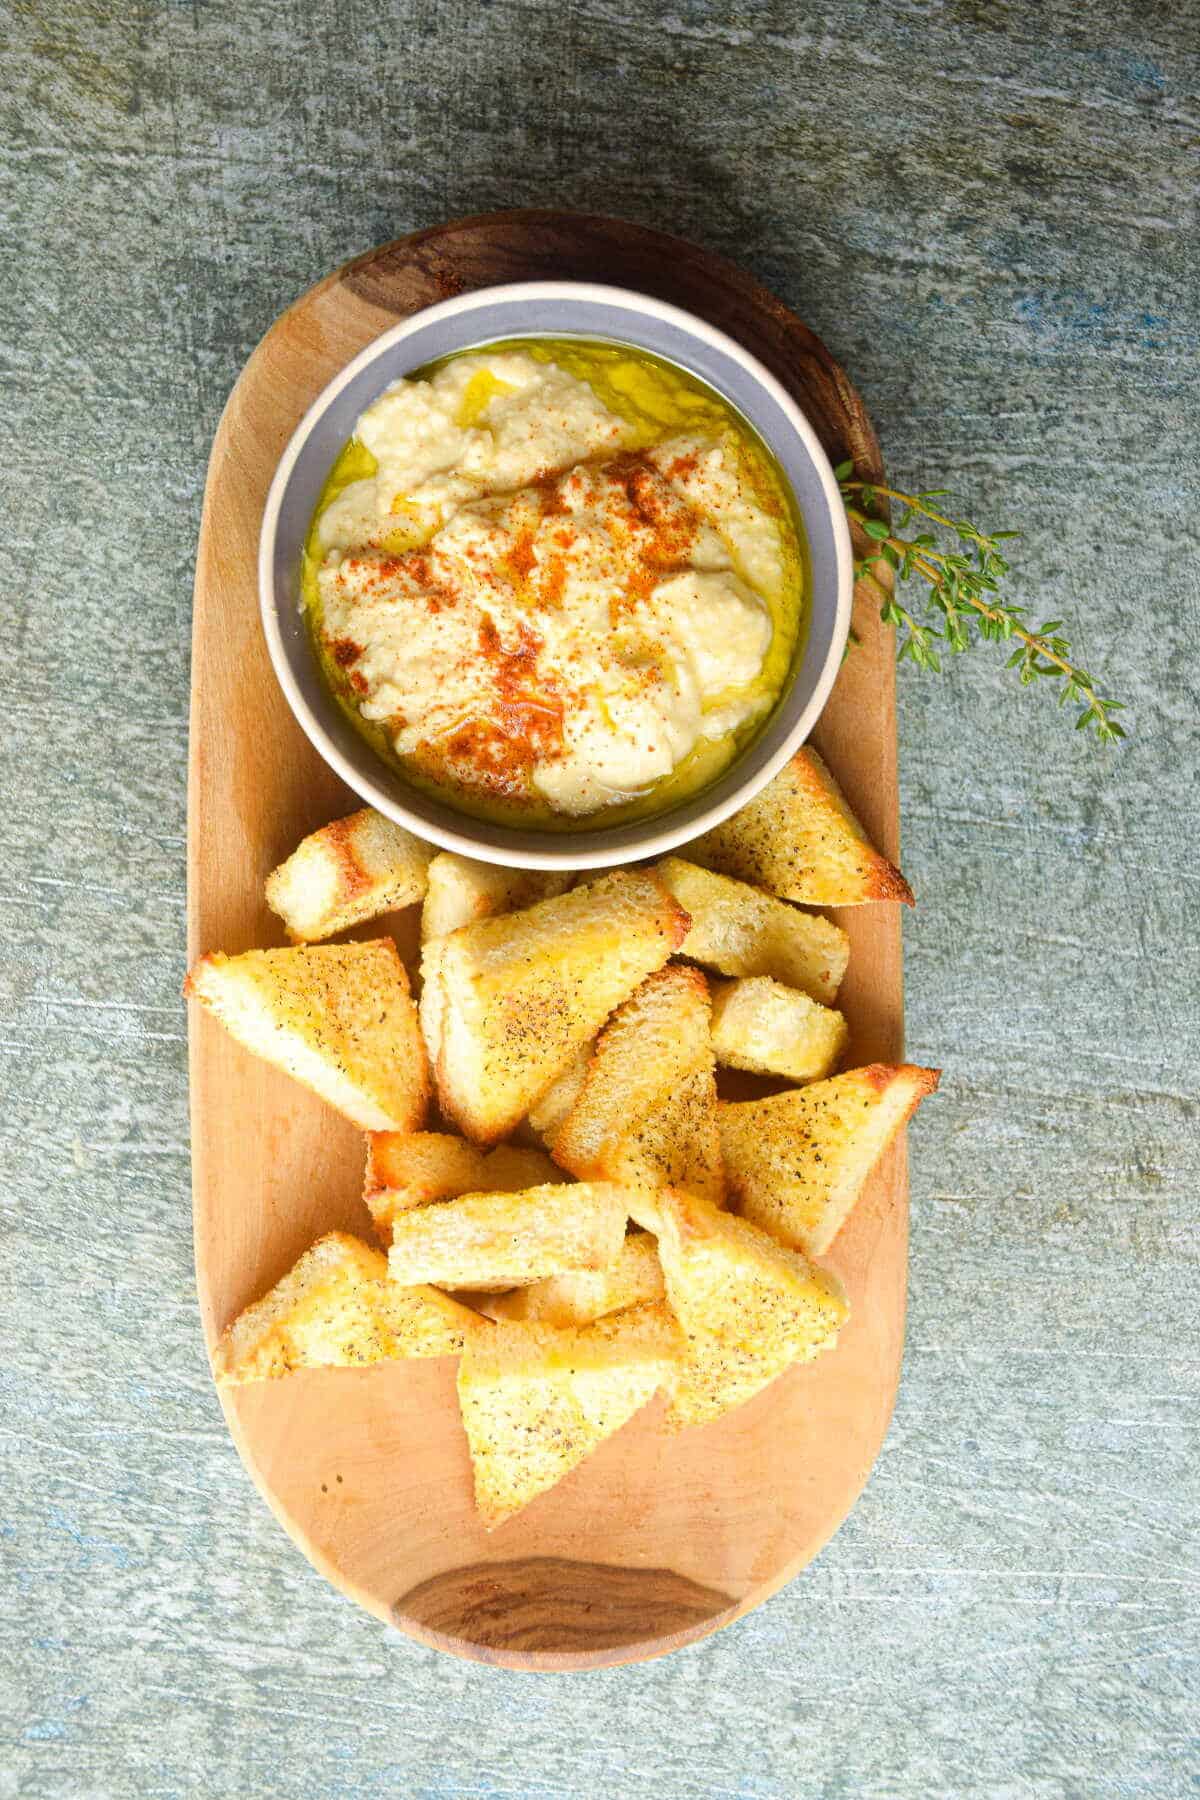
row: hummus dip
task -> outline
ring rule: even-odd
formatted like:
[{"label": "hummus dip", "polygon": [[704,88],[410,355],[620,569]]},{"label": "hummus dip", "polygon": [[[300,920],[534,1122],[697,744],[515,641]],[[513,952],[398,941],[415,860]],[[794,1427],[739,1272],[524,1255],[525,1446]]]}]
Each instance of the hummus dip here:
[{"label": "hummus dip", "polygon": [[712,778],[774,704],[791,659],[799,622],[801,579],[797,528],[761,446],[734,412],[681,372],[616,347],[570,345],[552,357],[535,345],[458,354],[426,377],[400,380],[363,413],[314,519],[305,583],[318,646],[336,689],[372,735],[403,767],[469,809],[573,820]]}]

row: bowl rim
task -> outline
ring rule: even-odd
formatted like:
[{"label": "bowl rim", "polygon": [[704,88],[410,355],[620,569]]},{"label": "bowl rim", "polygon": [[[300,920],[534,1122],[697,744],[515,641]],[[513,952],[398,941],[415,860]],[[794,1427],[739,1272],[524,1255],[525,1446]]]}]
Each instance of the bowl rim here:
[{"label": "bowl rim", "polygon": [[[840,668],[849,632],[853,591],[853,553],[849,528],[832,465],[810,421],[786,387],[738,341],[685,309],[618,285],[558,279],[494,284],[423,307],[375,337],[322,388],[301,417],[279,458],[265,501],[258,543],[258,584],[261,621],[273,670],[292,714],[320,757],[362,800],[427,843],[496,866],[551,870],[602,868],[664,855],[719,825],[759,794],[806,740],[824,708]],[[444,826],[410,810],[337,746],[313,711],[291,668],[280,621],[283,602],[273,576],[280,510],[293,471],[314,428],[345,387],[394,346],[432,323],[519,299],[546,302],[583,300],[617,307],[670,324],[727,356],[769,395],[803,445],[817,476],[833,536],[837,594],[828,652],[806,701],[773,753],[746,774],[733,791],[698,814],[672,824],[670,813],[629,822],[624,828],[632,840],[608,848],[588,847],[588,837],[615,829],[614,824],[582,823],[577,831],[545,834],[545,847],[513,844],[502,851],[473,835],[472,827],[497,829],[463,812],[461,826]],[[364,762],[376,754],[363,740]]]}]

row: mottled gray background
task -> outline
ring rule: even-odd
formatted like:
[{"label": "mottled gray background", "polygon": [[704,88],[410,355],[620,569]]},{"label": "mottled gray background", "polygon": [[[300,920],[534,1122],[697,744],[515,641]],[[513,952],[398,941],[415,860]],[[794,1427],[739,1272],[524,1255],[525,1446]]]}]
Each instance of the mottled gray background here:
[{"label": "mottled gray background", "polygon": [[[3,1066],[0,1796],[642,1796],[1178,1796],[1200,1787],[1196,1069],[1200,1063],[1195,712],[1200,8],[1194,2],[798,4],[621,0],[224,5],[44,3],[0,6],[3,663],[0,966]],[[903,1388],[892,1434],[858,1511],[806,1576],[723,1636],[654,1666],[580,1676],[520,1676],[452,1662],[387,1633],[320,1581],[254,1497],[225,1432],[202,1355],[191,1269],[182,969],[189,613],[193,552],[207,449],[225,397],[252,345],[291,298],[351,252],[452,214],[520,203],[575,205],[669,226],[738,258],[820,330],[863,388],[897,479],[956,485],[985,521],[1022,526],[1021,590],[1074,625],[1089,660],[1133,706],[1129,746],[1102,754],[981,652],[939,680],[905,670],[901,683],[905,862],[922,902],[907,931],[910,1051],[948,1072],[913,1132],[912,1316]]]}]

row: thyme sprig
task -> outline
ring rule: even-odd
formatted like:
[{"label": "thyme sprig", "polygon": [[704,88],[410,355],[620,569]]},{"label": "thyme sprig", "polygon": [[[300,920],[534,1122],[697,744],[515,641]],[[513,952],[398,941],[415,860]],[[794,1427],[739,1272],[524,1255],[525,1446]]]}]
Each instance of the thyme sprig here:
[{"label": "thyme sprig", "polygon": [[[952,518],[929,503],[945,496],[946,489],[907,494],[881,484],[853,480],[853,462],[844,462],[835,471],[848,517],[870,539],[871,549],[855,562],[855,577],[866,580],[879,593],[881,618],[902,633],[898,656],[932,672],[941,672],[940,646],[953,655],[964,653],[976,641],[1017,643],[1007,662],[1025,687],[1045,678],[1058,685],[1059,704],[1078,703],[1076,730],[1094,730],[1099,741],[1114,742],[1126,734],[1114,716],[1124,704],[1102,694],[1090,675],[1075,661],[1061,620],[1052,619],[1034,628],[1028,620],[1028,609],[1005,598],[1000,586],[1010,567],[1000,546],[1020,534],[1009,530],[986,534],[966,520]],[[900,582],[916,577],[928,584],[922,604],[926,619],[918,619],[879,576],[880,565],[886,565]],[[930,522],[956,538],[958,548],[940,548],[936,534],[926,529],[904,537],[914,520]],[[879,500],[894,502],[903,510],[893,526],[880,516]]]}]

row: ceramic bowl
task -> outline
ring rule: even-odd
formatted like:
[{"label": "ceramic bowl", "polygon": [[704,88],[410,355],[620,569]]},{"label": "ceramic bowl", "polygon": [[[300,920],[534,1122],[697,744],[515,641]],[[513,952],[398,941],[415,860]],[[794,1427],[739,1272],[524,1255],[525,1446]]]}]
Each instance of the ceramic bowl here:
[{"label": "ceramic bowl", "polygon": [[[378,337],[329,383],[302,419],[282,456],[267,498],[260,539],[259,582],[264,629],[275,671],[298,722],[323,758],[363,800],[430,842],[488,862],[535,868],[593,868],[663,854],[724,820],[759,791],[807,738],[828,696],[839,667],[849,626],[853,553],[833,471],[806,417],[777,380],[735,341],[690,314],[631,291],[594,284],[554,281],[496,286],[432,305]],[[807,534],[811,571],[808,626],[784,692],[759,734],[713,783],[659,814],[621,823],[581,822],[567,832],[514,827],[478,820],[406,783],[356,732],[327,689],[311,645],[300,602],[301,552],[325,478],[363,410],[400,377],[449,354],[509,337],[601,337],[657,354],[705,381],[746,417],[773,452],[795,496]]]}]

